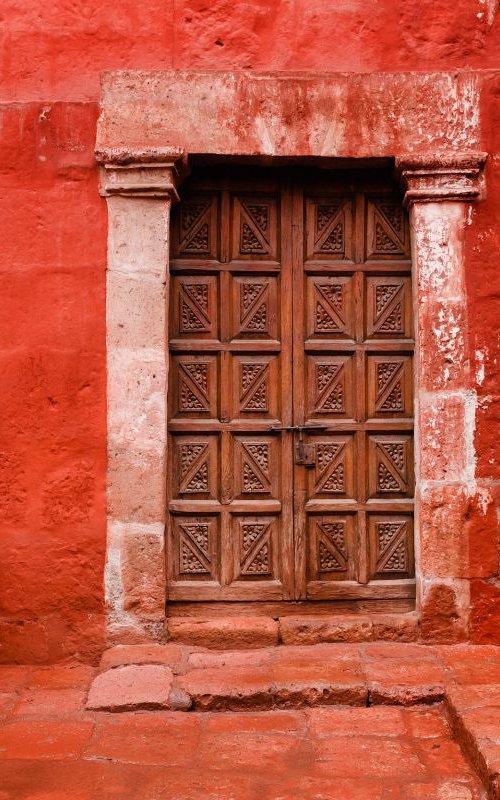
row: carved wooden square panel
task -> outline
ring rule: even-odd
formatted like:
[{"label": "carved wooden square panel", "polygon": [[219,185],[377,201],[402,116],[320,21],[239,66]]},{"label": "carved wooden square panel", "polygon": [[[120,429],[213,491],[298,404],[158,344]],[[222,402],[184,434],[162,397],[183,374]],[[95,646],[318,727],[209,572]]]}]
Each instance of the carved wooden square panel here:
[{"label": "carved wooden square panel", "polygon": [[397,514],[369,514],[368,519],[369,557],[371,579],[408,578],[414,576],[413,533],[413,520],[411,515]]},{"label": "carved wooden square panel", "polygon": [[232,361],[233,369],[233,419],[256,419],[260,417],[277,419],[280,417],[278,396],[279,380],[279,357],[271,355],[264,355],[258,356],[247,354],[233,355]]},{"label": "carved wooden square panel", "polygon": [[217,339],[217,280],[215,276],[198,275],[194,276],[182,276],[173,276],[172,282],[171,331],[171,337],[175,339]]},{"label": "carved wooden square panel", "polygon": [[219,549],[220,545],[218,528],[219,518],[215,516],[181,516],[174,515],[172,519],[171,530],[172,541],[170,551],[170,559],[173,569],[173,579],[180,581],[219,581]]},{"label": "carved wooden square panel", "polygon": [[217,380],[217,357],[209,355],[174,355],[171,360],[169,397],[172,404],[171,409],[171,418],[217,418],[218,385]]},{"label": "carved wooden square panel", "polygon": [[409,277],[401,277],[394,275],[389,277],[385,276],[368,276],[366,280],[366,334],[368,338],[410,338],[412,334],[412,308],[411,281]]},{"label": "carved wooden square panel", "polygon": [[277,286],[276,279],[271,277],[255,276],[233,277],[232,285],[233,293],[233,317],[232,334],[234,339],[278,339],[278,319]]},{"label": "carved wooden square panel", "polygon": [[277,437],[273,436],[245,435],[235,435],[233,439],[234,461],[233,479],[234,497],[250,500],[258,500],[265,497],[280,498],[280,471],[279,454]]},{"label": "carved wooden square panel", "polygon": [[403,207],[401,199],[389,197],[367,200],[367,222],[366,229],[367,233],[366,254],[367,259],[393,260],[410,259],[410,240],[408,219]]},{"label": "carved wooden square panel", "polygon": [[172,254],[174,258],[205,259],[216,259],[218,254],[218,200],[216,195],[199,195],[183,200],[174,211],[173,215],[174,223],[172,227]]},{"label": "carved wooden square panel", "polygon": [[412,497],[414,488],[413,447],[412,436],[406,435],[390,434],[392,435],[369,435],[368,440],[368,477],[369,497],[385,498],[390,499],[394,497]]},{"label": "carved wooden square panel", "polygon": [[218,437],[214,435],[207,436],[180,434],[172,436],[172,454],[173,458],[172,473],[174,496],[189,499],[218,499]]},{"label": "carved wooden square panel", "polygon": [[357,552],[356,531],[356,521],[354,515],[331,514],[321,516],[311,515],[308,520],[309,536],[308,578],[312,581],[340,581],[356,579],[356,556]]},{"label": "carved wooden square panel", "polygon": [[265,195],[257,196],[233,196],[232,201],[232,260],[277,260],[279,255],[278,250],[278,231],[277,198]]},{"label": "carved wooden square panel", "polygon": [[307,469],[309,489],[308,498],[323,498],[333,500],[340,498],[355,498],[355,486],[354,463],[355,454],[354,445],[354,438],[352,434],[340,435],[325,435],[308,436],[308,442],[313,445],[315,456],[315,467]]},{"label": "carved wooden square panel", "polygon": [[307,339],[325,339],[354,338],[354,316],[352,282],[352,277],[309,276],[307,280]]},{"label": "carved wooden square panel", "polygon": [[273,516],[251,516],[235,515],[232,519],[232,532],[234,551],[234,580],[257,580],[262,581],[279,580],[278,570],[279,558],[279,520]]},{"label": "carved wooden square panel", "polygon": [[411,417],[413,408],[412,371],[412,356],[400,355],[383,355],[368,355],[368,385],[367,414],[369,418],[406,417]]},{"label": "carved wooden square panel", "polygon": [[353,419],[355,414],[354,407],[355,395],[353,383],[354,379],[354,370],[353,357],[349,355],[313,355],[307,357],[306,405],[308,418],[318,418],[323,419],[327,417]]},{"label": "carved wooden square panel", "polygon": [[351,260],[353,255],[352,247],[353,243],[352,229],[353,225],[353,205],[352,200],[335,196],[318,198],[307,198],[306,203],[306,221],[305,254],[306,260]]}]

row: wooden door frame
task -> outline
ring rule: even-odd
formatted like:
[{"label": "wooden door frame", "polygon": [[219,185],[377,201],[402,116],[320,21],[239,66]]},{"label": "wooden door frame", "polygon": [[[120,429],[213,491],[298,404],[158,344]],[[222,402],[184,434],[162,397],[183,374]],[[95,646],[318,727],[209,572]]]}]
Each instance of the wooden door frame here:
[{"label": "wooden door frame", "polygon": [[[107,127],[114,106],[118,121],[124,115],[115,93],[100,124],[96,157],[101,165],[101,193],[108,204],[107,320],[108,408],[108,539],[105,581],[110,642],[161,641],[164,637],[165,601],[165,509],[168,369],[167,308],[170,209],[187,168],[191,141],[200,135],[191,128],[177,131],[180,147],[138,146],[133,127],[121,130],[122,145],[118,148]],[[462,544],[451,550],[447,541],[448,563],[440,556],[434,509],[445,502],[450,521],[460,519],[462,498],[473,494],[475,485],[473,435],[476,401],[470,388],[464,338],[452,333],[466,303],[464,236],[471,204],[480,194],[485,153],[462,149],[429,155],[407,134],[399,139],[407,146],[402,150],[383,137],[369,156],[394,160],[405,189],[412,230],[414,313],[416,329],[415,372],[415,459],[416,463],[415,528],[417,608],[424,618],[438,591],[457,609],[452,622],[460,637],[468,623],[469,583],[460,567]],[[353,156],[332,143],[326,153],[302,144],[299,128],[305,121],[297,119],[297,130],[292,142],[294,160]],[[241,149],[237,127],[231,129],[226,145],[207,134],[204,153],[230,156]],[[249,155],[268,158],[274,154],[264,140],[260,147],[251,144]],[[318,124],[312,110],[305,126]],[[151,105],[155,102],[150,85],[145,91]],[[469,141],[457,135],[456,128],[449,141]],[[199,85],[206,87],[206,74],[200,72]],[[284,76],[266,77],[277,84]],[[345,78],[329,75],[332,84]],[[360,145],[359,155],[366,155],[367,148]],[[345,114],[349,116],[349,103],[346,99]],[[191,148],[200,153],[198,142]]]}]

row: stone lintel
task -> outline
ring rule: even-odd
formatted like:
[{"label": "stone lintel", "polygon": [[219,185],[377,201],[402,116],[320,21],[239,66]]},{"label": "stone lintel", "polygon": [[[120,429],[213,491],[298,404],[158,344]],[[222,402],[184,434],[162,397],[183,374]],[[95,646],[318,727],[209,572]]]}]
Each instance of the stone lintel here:
[{"label": "stone lintel", "polygon": [[96,160],[101,165],[100,194],[105,197],[117,195],[132,197],[169,198],[173,202],[178,202],[179,198],[177,189],[189,172],[187,154],[182,148],[168,147],[156,148],[103,148],[96,150]]},{"label": "stone lintel", "polygon": [[396,167],[400,174],[406,191],[404,202],[407,207],[416,202],[471,201],[479,196],[481,189],[481,182],[482,172],[488,153],[477,151],[463,151],[458,153],[402,155],[396,158]]}]

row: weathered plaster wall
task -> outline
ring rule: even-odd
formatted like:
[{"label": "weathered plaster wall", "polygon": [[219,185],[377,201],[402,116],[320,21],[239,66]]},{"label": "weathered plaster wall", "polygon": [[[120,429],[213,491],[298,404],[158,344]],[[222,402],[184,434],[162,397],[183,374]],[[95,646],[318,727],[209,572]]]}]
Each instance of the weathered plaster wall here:
[{"label": "weathered plaster wall", "polygon": [[[0,203],[2,312],[0,366],[3,406],[0,422],[0,517],[2,549],[0,563],[0,659],[51,660],[75,653],[90,659],[104,644],[103,572],[105,545],[105,309],[106,209],[97,189],[97,171],[93,155],[101,69],[225,69],[357,71],[483,69],[500,67],[500,23],[493,0],[379,0],[371,4],[369,15],[362,0],[332,4],[329,0],[252,0],[246,3],[223,0],[124,0],[118,8],[94,1],[77,4],[64,0],[45,2],[4,3],[2,14]],[[500,317],[500,76],[485,72],[477,77],[480,119],[480,148],[490,153],[487,169],[488,198],[474,207],[465,235],[468,336],[463,351],[470,360],[471,496],[464,499],[464,516],[456,523],[467,531],[464,580],[470,581],[472,608],[470,634],[477,641],[500,641],[497,515],[492,497],[499,501],[500,361],[497,321]],[[435,618],[444,620],[455,612],[451,598],[443,591],[435,597]],[[447,558],[440,539],[436,546]]]}]

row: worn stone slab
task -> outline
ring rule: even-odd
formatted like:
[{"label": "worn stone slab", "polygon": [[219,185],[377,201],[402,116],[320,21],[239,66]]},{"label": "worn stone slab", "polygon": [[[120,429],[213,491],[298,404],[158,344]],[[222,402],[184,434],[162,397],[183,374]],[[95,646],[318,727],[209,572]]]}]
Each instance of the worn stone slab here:
[{"label": "worn stone slab", "polygon": [[211,648],[220,650],[242,648],[242,649],[267,647],[278,644],[278,623],[270,618],[261,616],[249,617],[241,617],[202,619],[186,617],[170,618],[167,623],[168,637],[170,641],[182,642],[191,645]]},{"label": "worn stone slab", "polygon": [[98,675],[94,680],[90,689],[86,705],[89,710],[118,712],[145,709],[169,709],[169,696],[173,678],[172,670],[165,665],[129,665],[109,670]]},{"label": "worn stone slab", "polygon": [[103,672],[109,669],[129,665],[154,664],[170,666],[172,668],[179,665],[180,661],[184,656],[188,656],[190,649],[176,644],[145,644],[141,645],[117,645],[105,651],[102,656],[100,663],[100,671]]},{"label": "worn stone slab", "polygon": [[371,640],[373,635],[373,627],[371,619],[367,616],[341,616],[312,618],[307,616],[283,617],[280,621],[280,637],[284,645],[299,645],[342,642],[362,642]]}]

